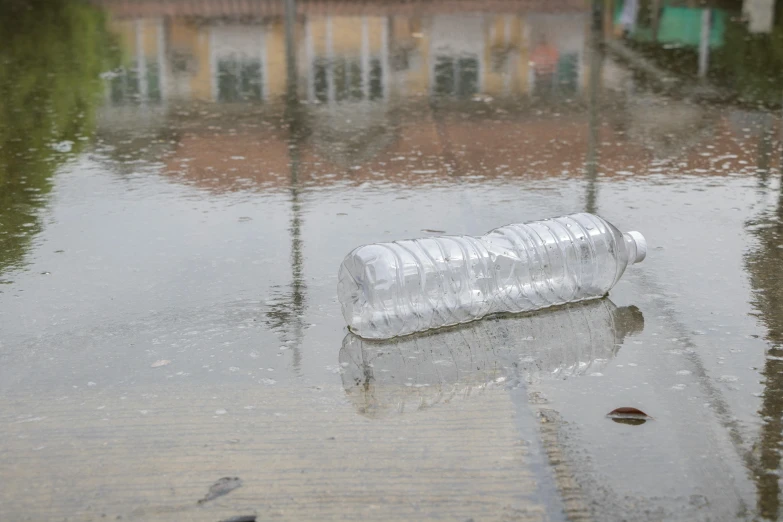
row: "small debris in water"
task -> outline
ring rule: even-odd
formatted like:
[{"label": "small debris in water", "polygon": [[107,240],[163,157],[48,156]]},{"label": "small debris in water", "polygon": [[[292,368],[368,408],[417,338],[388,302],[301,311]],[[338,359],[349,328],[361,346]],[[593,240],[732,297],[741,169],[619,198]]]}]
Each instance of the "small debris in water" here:
[{"label": "small debris in water", "polygon": [[421,229],[422,232],[431,233],[437,233],[442,234],[447,233],[443,230],[429,229]]},{"label": "small debris in water", "polygon": [[160,367],[165,366],[171,363],[171,361],[169,360],[160,360],[153,362],[150,367],[152,368],[156,368]]},{"label": "small debris in water", "polygon": [[202,504],[210,501],[218,497],[225,495],[242,486],[242,480],[238,477],[223,477],[214,483],[210,488],[206,496],[202,499],[198,501],[198,504]]},{"label": "small debris in water", "polygon": [[607,417],[611,418],[614,422],[631,425],[639,425],[643,424],[653,418],[637,408],[629,407],[620,407],[608,413]]},{"label": "small debris in water", "polygon": [[549,403],[548,398],[541,392],[536,391],[529,394],[529,399],[532,404],[545,404]]}]

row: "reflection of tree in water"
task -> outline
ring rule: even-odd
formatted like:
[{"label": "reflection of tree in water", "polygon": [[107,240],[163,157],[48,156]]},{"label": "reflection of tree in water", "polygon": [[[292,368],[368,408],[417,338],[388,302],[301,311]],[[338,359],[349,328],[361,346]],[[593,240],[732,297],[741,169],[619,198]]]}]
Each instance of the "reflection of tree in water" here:
[{"label": "reflection of tree in water", "polygon": [[293,343],[294,367],[298,370],[301,363],[301,355],[299,348],[303,338],[304,324],[304,316],[306,309],[306,285],[304,281],[303,266],[303,258],[301,234],[302,222],[301,213],[302,207],[300,190],[298,181],[299,161],[299,144],[298,135],[294,123],[290,121],[292,137],[290,151],[291,187],[290,191],[292,209],[289,230],[291,241],[290,263],[291,267],[291,283],[286,286],[275,286],[272,291],[273,295],[266,313],[266,321],[269,328],[281,334],[284,341]]},{"label": "reflection of tree in water", "polygon": [[759,317],[767,330],[766,338],[769,344],[764,369],[765,385],[760,413],[764,423],[761,429],[760,440],[755,449],[761,468],[752,472],[756,476],[759,514],[765,518],[776,520],[780,514],[780,488],[778,471],[781,463],[781,446],[783,442],[783,278],[780,271],[783,263],[783,192],[781,192],[775,209],[757,221],[750,223],[748,228],[758,241],[758,247],[746,255],[746,264],[753,290],[753,304],[759,313]]},{"label": "reflection of tree in water", "polygon": [[775,17],[776,23],[771,33],[751,33],[745,23],[734,21],[727,24],[725,35],[725,44],[714,52],[710,73],[710,78],[731,88],[742,101],[756,105],[760,103],[777,106],[781,103],[783,96],[781,89],[783,82],[783,2],[777,2]]},{"label": "reflection of tree in water", "polygon": [[300,350],[304,329],[304,316],[306,308],[306,286],[304,282],[301,232],[302,224],[301,212],[302,208],[299,181],[299,173],[301,161],[301,145],[310,133],[302,107],[298,100],[295,52],[295,36],[294,32],[296,13],[295,0],[286,0],[286,45],[287,83],[285,119],[289,134],[289,149],[290,189],[292,211],[289,230],[291,238],[291,253],[290,258],[292,277],[289,287],[274,287],[273,296],[266,313],[267,325],[274,331],[281,333],[284,341],[293,343],[293,366],[296,371],[300,370],[302,355]]},{"label": "reflection of tree in water", "polygon": [[299,202],[295,202],[292,223],[289,229],[292,240],[291,262],[292,278],[290,285],[273,287],[272,294],[266,313],[266,323],[269,328],[280,334],[284,342],[294,344],[294,366],[297,370],[301,363],[301,355],[298,350],[303,338],[304,324],[304,316],[306,309],[306,286],[304,282],[303,269],[302,243],[300,238],[301,220],[298,213],[300,208]]},{"label": "reflection of tree in water", "polygon": [[597,204],[598,190],[597,186],[600,140],[599,94],[604,60],[603,39],[603,3],[593,0],[592,7],[591,27],[589,52],[590,56],[590,62],[588,92],[588,149],[585,164],[586,192],[585,203],[585,211],[589,213],[597,213]]},{"label": "reflection of tree in water", "polygon": [[[717,9],[712,9],[713,18],[719,17],[721,26],[725,24],[725,30],[717,31],[713,25],[713,40],[720,34],[721,42],[710,50],[708,75],[709,83],[728,89],[723,93],[740,102],[755,106],[761,104],[777,107],[782,102],[781,87],[783,83],[783,2],[776,1],[774,15],[775,25],[770,33],[755,33],[750,31],[747,21],[739,12],[740,2],[725,2],[725,10],[715,1]],[[640,2],[638,33],[629,43],[655,62],[677,77],[687,76],[688,71],[695,75],[698,69],[699,49],[695,42],[681,42],[677,45],[669,45],[663,42],[645,40],[660,28],[654,24],[657,19],[652,11],[646,12],[649,2]],[[674,15],[669,19],[670,31],[674,29]],[[683,32],[679,38],[688,38]],[[698,37],[698,30],[691,35]]]},{"label": "reflection of tree in water", "polygon": [[[759,461],[759,469],[751,470],[757,482],[758,511],[763,518],[777,520],[781,515],[779,474],[783,441],[783,278],[780,271],[783,266],[783,189],[781,186],[775,208],[754,222],[749,223],[748,228],[758,241],[758,247],[746,255],[746,264],[753,290],[753,303],[767,331],[766,338],[769,346],[763,371],[765,382],[760,412],[763,422],[758,444],[754,449]],[[777,6],[776,26],[770,34],[750,34],[744,24],[729,24],[726,33],[727,44],[716,54],[713,74],[736,90],[740,100],[755,104],[778,105],[783,97],[780,86],[783,82],[783,4]],[[772,114],[762,114],[758,152],[759,184],[765,188],[772,155]]]},{"label": "reflection of tree in water", "polygon": [[[59,164],[67,158],[63,151],[78,151],[84,144],[83,138],[91,133],[95,123],[95,109],[100,100],[101,82],[98,76],[107,64],[109,44],[102,13],[82,3],[63,0],[6,0],[0,4],[0,271],[20,264],[32,237],[41,230],[38,212],[51,188],[51,176]],[[52,147],[59,143],[59,152]]]}]

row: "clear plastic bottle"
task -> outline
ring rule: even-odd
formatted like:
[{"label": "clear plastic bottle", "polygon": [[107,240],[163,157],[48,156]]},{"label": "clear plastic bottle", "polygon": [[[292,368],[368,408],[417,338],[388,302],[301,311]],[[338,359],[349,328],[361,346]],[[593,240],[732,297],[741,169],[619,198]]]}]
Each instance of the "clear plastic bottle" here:
[{"label": "clear plastic bottle", "polygon": [[646,241],[639,232],[623,233],[605,220],[592,214],[582,213],[552,219],[500,227],[480,237],[462,236],[445,236],[372,244],[358,247],[345,257],[339,271],[338,294],[344,317],[351,331],[364,338],[385,339],[435,328],[463,323],[494,313],[527,311],[604,296],[617,282],[629,264],[641,262],[646,256]]}]

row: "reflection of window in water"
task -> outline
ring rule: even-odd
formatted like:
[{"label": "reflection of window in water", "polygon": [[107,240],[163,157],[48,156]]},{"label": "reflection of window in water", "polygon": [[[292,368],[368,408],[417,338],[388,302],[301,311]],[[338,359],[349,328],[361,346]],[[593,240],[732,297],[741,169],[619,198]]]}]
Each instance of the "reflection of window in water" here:
[{"label": "reflection of window in water", "polygon": [[383,73],[380,60],[378,59],[372,59],[370,63],[369,98],[373,100],[383,97],[383,86],[382,79]]},{"label": "reflection of window in water", "polygon": [[182,73],[188,73],[195,74],[197,67],[197,59],[191,52],[178,50],[171,50],[171,70],[173,74]]},{"label": "reflection of window in water", "polygon": [[577,53],[567,53],[559,56],[558,60],[551,68],[547,67],[542,67],[535,71],[535,92],[552,92],[558,94],[573,94],[577,92],[578,88],[578,78],[579,56]]},{"label": "reflection of window in water", "polygon": [[146,77],[147,89],[147,100],[158,102],[161,100],[160,69],[160,65],[156,62],[151,62],[147,64],[147,73]]},{"label": "reflection of window in water", "polygon": [[231,58],[220,58],[217,63],[218,102],[231,102],[249,100],[262,100],[262,80],[261,63],[260,59],[229,57]]},{"label": "reflection of window in water", "polygon": [[333,70],[335,86],[335,96],[338,101],[357,98],[361,99],[362,94],[361,75],[361,67],[358,61],[351,61],[344,59],[334,60]]},{"label": "reflection of window in water", "polygon": [[122,105],[141,101],[157,103],[161,101],[160,70],[159,63],[152,61],[144,61],[136,66],[124,70],[111,79],[109,87],[110,100],[113,105]]},{"label": "reflection of window in water", "polygon": [[[335,101],[358,100],[364,99],[364,94],[361,62],[357,59],[342,57],[336,57],[330,61],[322,58],[314,59],[312,73],[313,86],[316,99],[321,102],[329,101],[329,90],[330,72],[332,77]],[[367,88],[369,100],[375,100],[383,97],[383,85],[382,81],[383,73],[380,59],[372,58],[369,62],[368,84]]]},{"label": "reflection of window in water", "polygon": [[435,60],[434,73],[435,78],[434,85],[434,93],[440,95],[455,95],[461,97],[468,97],[478,92],[478,83],[479,66],[477,57],[467,57],[437,56]]},{"label": "reflection of window in water", "polygon": [[415,52],[415,48],[399,47],[391,53],[391,66],[395,72],[400,72],[409,70],[411,67],[411,60],[412,56]]},{"label": "reflection of window in water", "polygon": [[511,50],[512,49],[504,47],[502,48],[496,48],[491,50],[491,68],[493,73],[501,74],[506,73],[509,67]]},{"label": "reflection of window in water", "polygon": [[559,92],[570,93],[576,93],[578,86],[578,77],[579,57],[577,53],[568,53],[561,56],[557,66],[557,82],[556,87]]}]

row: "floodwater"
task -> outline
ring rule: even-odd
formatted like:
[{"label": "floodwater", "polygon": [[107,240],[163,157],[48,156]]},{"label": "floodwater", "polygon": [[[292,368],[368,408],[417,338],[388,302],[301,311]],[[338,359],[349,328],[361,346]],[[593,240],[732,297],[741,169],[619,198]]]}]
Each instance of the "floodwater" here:
[{"label": "floodwater", "polygon": [[[748,520],[781,518],[781,453],[783,446],[783,194],[781,187],[783,8],[772,1],[718,2],[540,2],[224,1],[132,2],[103,0],[90,5],[64,1],[3,2],[0,23],[0,521],[339,520]],[[528,315],[503,317],[381,344],[348,336],[336,297],[337,269],[345,253],[362,243],[441,234],[480,234],[498,226],[581,211],[597,212],[623,230],[640,230],[651,245],[647,260],[629,270],[607,299]],[[621,406],[641,409],[646,419],[612,419],[606,414]]]}]

